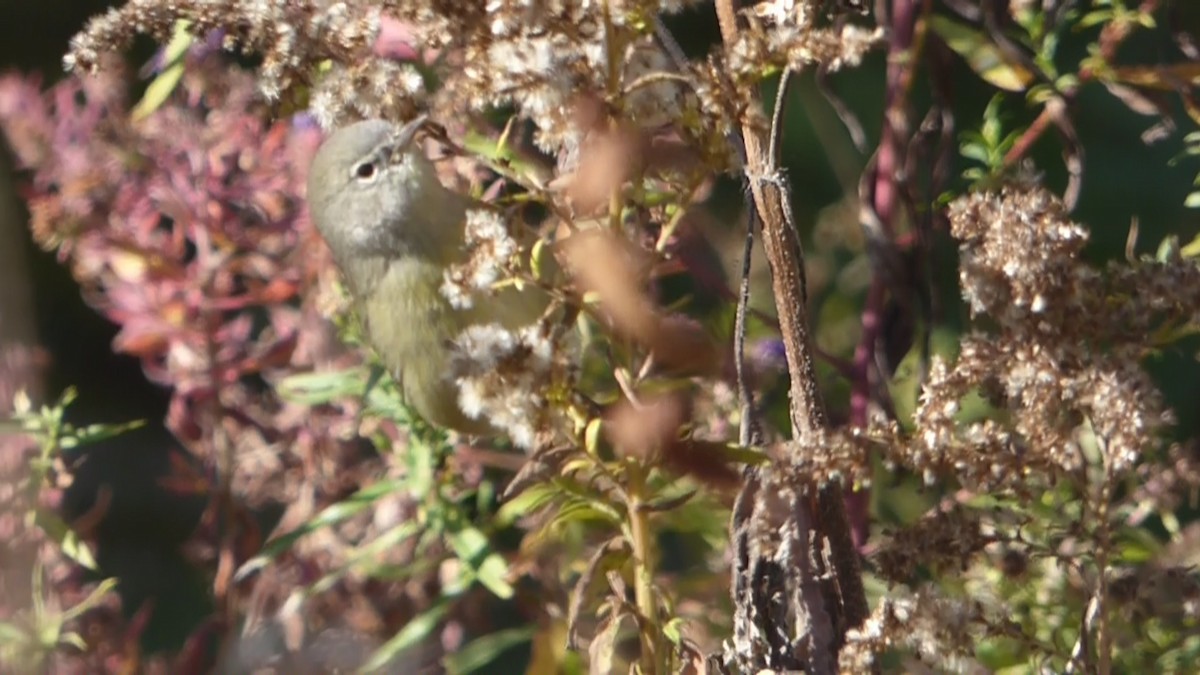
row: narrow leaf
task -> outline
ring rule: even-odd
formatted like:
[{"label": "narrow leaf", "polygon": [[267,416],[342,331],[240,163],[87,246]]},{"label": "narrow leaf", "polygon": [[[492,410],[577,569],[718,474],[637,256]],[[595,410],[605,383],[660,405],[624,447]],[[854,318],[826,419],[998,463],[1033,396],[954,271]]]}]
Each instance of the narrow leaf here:
[{"label": "narrow leaf", "polygon": [[475,639],[457,652],[447,657],[444,664],[449,675],[466,675],[482,669],[512,647],[531,641],[535,631],[535,626],[530,625],[498,631]]},{"label": "narrow leaf", "polygon": [[363,675],[388,670],[394,672],[397,658],[406,650],[414,647],[433,633],[447,613],[454,599],[450,596],[443,596],[426,611],[411,620],[391,639],[377,650],[368,661],[357,672]]}]

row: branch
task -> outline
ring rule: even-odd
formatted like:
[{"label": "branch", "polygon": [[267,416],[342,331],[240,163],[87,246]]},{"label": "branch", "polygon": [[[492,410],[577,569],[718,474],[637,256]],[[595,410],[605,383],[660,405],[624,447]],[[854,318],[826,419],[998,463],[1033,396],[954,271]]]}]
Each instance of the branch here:
[{"label": "branch", "polygon": [[[860,625],[868,614],[858,557],[849,530],[840,485],[813,486],[807,477],[791,474],[785,464],[750,472],[735,509],[732,532],[735,546],[734,597],[736,606],[734,654],[726,653],[726,663],[734,662],[742,669],[803,667],[810,672],[832,672],[846,629]],[[769,266],[790,379],[790,414],[794,437],[805,438],[826,428],[828,423],[815,369],[807,311],[807,297],[801,245],[791,214],[786,185],[779,173],[778,158],[783,126],[783,109],[792,72],[786,69],[782,76],[770,131],[745,121],[736,142],[743,154],[754,210],[762,224],[763,244]],[[717,0],[716,9],[725,46],[732,46],[738,34],[735,0]],[[786,547],[766,546],[758,535],[770,531],[805,545],[796,550]],[[790,637],[782,645],[771,638],[787,628]],[[770,571],[784,569],[783,579]],[[749,624],[757,624],[759,631],[748,630]]]}]

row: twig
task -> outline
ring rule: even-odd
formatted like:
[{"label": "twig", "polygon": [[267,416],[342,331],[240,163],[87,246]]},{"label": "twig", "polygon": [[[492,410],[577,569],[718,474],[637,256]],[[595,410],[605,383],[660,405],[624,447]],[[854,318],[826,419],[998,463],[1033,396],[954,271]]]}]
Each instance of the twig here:
[{"label": "twig", "polygon": [[656,14],[653,19],[653,24],[656,37],[674,66],[681,73],[687,71],[688,59],[678,42],[673,36],[662,21]]},{"label": "twig", "polygon": [[1099,596],[1093,596],[1086,607],[1084,616],[1080,626],[1080,632],[1076,642],[1073,647],[1068,661],[1064,669],[1065,675],[1070,675],[1077,672],[1077,668],[1086,669],[1090,667],[1091,663],[1088,646],[1091,626],[1100,610]]},{"label": "twig", "polygon": [[744,447],[760,445],[763,439],[761,426],[757,418],[753,395],[746,377],[745,368],[745,344],[746,324],[750,298],[750,280],[755,229],[757,225],[757,213],[752,209],[748,212],[747,229],[744,245],[739,293],[735,317],[734,336],[734,361],[740,404],[739,444]]},{"label": "twig", "polygon": [[[753,394],[745,377],[745,338],[747,309],[750,301],[750,276],[752,264],[754,236],[758,220],[757,209],[748,208],[747,229],[743,252],[742,269],[734,331],[735,367],[737,377],[741,411],[739,442],[742,446],[758,445],[763,441],[762,430],[755,411]],[[773,149],[768,167],[773,172],[780,164],[783,117],[792,77],[792,68],[786,68],[781,75],[773,111],[769,147]],[[790,217],[790,208],[784,211],[789,217],[789,227],[795,227]]]},{"label": "twig", "polygon": [[1063,200],[1068,207],[1073,209],[1077,202],[1081,190],[1083,150],[1069,117],[1066,113],[1067,101],[1061,96],[1052,96],[1045,104],[1039,115],[1004,156],[1003,161],[1005,167],[1012,167],[1029,152],[1035,143],[1052,124],[1057,129],[1064,142],[1064,162],[1068,172],[1068,184],[1064,191]]},{"label": "twig", "polygon": [[850,107],[833,89],[826,66],[822,64],[817,71],[815,82],[818,90],[833,110],[845,128],[855,148],[862,154],[868,151],[866,133],[856,114]]},{"label": "twig", "polygon": [[[833,89],[828,64],[823,63],[817,66],[814,80],[818,91],[830,106],[845,128],[856,150],[865,154],[868,150],[866,133],[858,117],[849,106]],[[839,17],[836,22],[840,29],[846,22],[846,17]]]},{"label": "twig", "polygon": [[[772,113],[767,160],[768,162],[767,168],[771,171],[777,171],[781,164],[782,144],[782,135],[786,105],[791,88],[794,72],[790,66],[784,68],[779,80]],[[784,209],[786,217],[791,221],[791,208]]]},{"label": "twig", "polygon": [[1104,460],[1104,478],[1100,488],[1095,511],[1098,528],[1096,539],[1096,554],[1097,580],[1093,599],[1097,607],[1095,614],[1097,661],[1097,674],[1108,675],[1112,672],[1112,641],[1107,599],[1109,595],[1108,576],[1108,564],[1112,543],[1112,536],[1109,506],[1111,502],[1116,477],[1106,438],[1097,435]]}]

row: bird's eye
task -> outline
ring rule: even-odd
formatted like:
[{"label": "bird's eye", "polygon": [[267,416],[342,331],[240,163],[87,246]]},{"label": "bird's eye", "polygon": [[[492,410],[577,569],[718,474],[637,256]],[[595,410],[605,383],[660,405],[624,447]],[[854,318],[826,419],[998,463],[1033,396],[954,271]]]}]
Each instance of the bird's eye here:
[{"label": "bird's eye", "polygon": [[354,176],[360,180],[367,181],[373,180],[376,177],[377,169],[376,165],[372,162],[364,162],[357,165],[354,169]]}]

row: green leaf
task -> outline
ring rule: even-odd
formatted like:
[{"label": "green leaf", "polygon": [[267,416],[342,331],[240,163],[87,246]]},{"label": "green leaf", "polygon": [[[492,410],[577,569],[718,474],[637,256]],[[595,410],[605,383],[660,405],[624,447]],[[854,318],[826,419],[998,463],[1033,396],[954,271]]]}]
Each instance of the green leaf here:
[{"label": "green leaf", "polygon": [[[1185,258],[1200,258],[1200,233],[1196,237],[1180,250],[1181,255]],[[1200,195],[1199,191],[1196,195]]]},{"label": "green leaf", "polygon": [[476,156],[515,170],[518,174],[528,176],[537,176],[544,171],[534,162],[527,160],[515,152],[511,144],[498,144],[491,138],[471,131],[463,140],[463,147]]},{"label": "green leaf", "polygon": [[1130,527],[1123,527],[1117,532],[1115,551],[1116,559],[1126,564],[1135,565],[1149,561],[1161,553],[1164,544],[1146,529]]},{"label": "green leaf", "polygon": [[48,621],[39,625],[37,636],[39,644],[42,648],[49,649],[58,645],[60,637],[62,633],[62,622],[51,617]]},{"label": "green leaf", "polygon": [[535,633],[535,626],[523,626],[499,631],[482,636],[474,640],[458,651],[445,659],[444,665],[449,675],[465,675],[482,669],[512,647],[532,640]]},{"label": "green leaf", "polygon": [[341,399],[362,396],[368,377],[368,367],[356,367],[338,371],[305,373],[288,376],[279,382],[276,388],[277,393],[287,401],[308,405],[320,405]]},{"label": "green leaf", "polygon": [[417,645],[432,634],[447,613],[452,603],[453,596],[444,595],[426,611],[410,620],[395,636],[377,650],[368,661],[356,672],[363,674],[378,672],[395,665],[394,660],[403,652]]},{"label": "green leaf", "polygon": [[568,496],[564,496],[564,501],[551,518],[540,528],[532,532],[530,536],[530,543],[536,546],[545,541],[555,539],[567,525],[599,521],[610,527],[622,528],[623,520],[615,516],[615,511],[608,509],[601,510],[586,501]]},{"label": "green leaf", "polygon": [[975,143],[964,143],[960,149],[960,153],[963,157],[977,161],[982,164],[989,164],[991,156],[987,148],[981,144]]},{"label": "green leaf", "polygon": [[770,461],[769,457],[765,452],[760,449],[752,447],[744,447],[731,443],[723,444],[713,443],[708,446],[717,451],[723,460],[729,462],[757,465],[766,463]]},{"label": "green leaf", "polygon": [[61,541],[62,552],[69,558],[85,568],[94,571],[99,568],[90,548],[85,542],[81,540],[76,532],[69,530]]},{"label": "green leaf", "polygon": [[595,418],[589,421],[585,429],[585,438],[584,447],[587,453],[593,457],[598,456],[598,450],[600,442],[603,422],[602,418]]},{"label": "green leaf", "polygon": [[1178,259],[1182,253],[1178,235],[1169,235],[1160,242],[1155,254],[1155,259],[1160,262],[1169,262]]},{"label": "green leaf", "polygon": [[114,424],[95,424],[71,431],[68,435],[61,439],[59,444],[62,449],[69,449],[102,441],[141,427],[145,425],[145,420],[134,420],[129,422]]},{"label": "green leaf", "polygon": [[56,419],[61,419],[63,410],[73,404],[78,397],[78,390],[73,386],[69,386],[63,392],[58,401],[52,409],[43,407],[44,412],[53,414]]},{"label": "green leaf", "polygon": [[501,526],[509,525],[524,516],[534,513],[555,499],[559,494],[552,484],[537,484],[528,488],[502,505],[498,510],[495,519],[496,523]]},{"label": "green leaf", "polygon": [[1009,91],[1024,91],[1034,80],[1033,74],[1020,64],[1006,62],[1003,55],[985,33],[954,21],[944,15],[934,15],[930,21],[930,26],[952,50],[965,60],[970,68],[984,80],[1001,89]]},{"label": "green leaf", "polygon": [[60,621],[64,623],[99,605],[104,599],[107,594],[116,588],[118,581],[116,578],[109,578],[100,582],[94,590],[85,598],[61,614]]},{"label": "green leaf", "polygon": [[32,513],[33,517],[32,522],[36,527],[44,532],[48,538],[62,546],[67,537],[71,531],[67,524],[54,512],[43,509],[40,509]]},{"label": "green leaf", "polygon": [[157,110],[170,96],[182,78],[185,67],[183,58],[195,39],[188,31],[190,23],[184,19],[175,22],[174,34],[164,51],[163,59],[166,66],[162,71],[148,86],[142,98],[132,110],[131,116],[134,121],[140,120]]},{"label": "green leaf", "polygon": [[476,579],[498,597],[506,599],[513,597],[514,590],[507,581],[508,567],[506,561],[497,553],[491,550],[486,536],[478,529],[472,526],[466,526],[446,534],[447,539],[459,559],[469,568]]},{"label": "green leaf", "polygon": [[664,495],[653,499],[643,507],[645,510],[652,513],[672,511],[688,502],[697,494],[697,490],[686,490],[683,493],[671,496]]},{"label": "green leaf", "polygon": [[72,631],[64,634],[59,637],[58,642],[59,646],[66,646],[71,647],[80,651],[86,651],[88,645],[78,633]]},{"label": "green leaf", "polygon": [[552,252],[548,250],[550,242],[545,239],[540,238],[534,242],[530,252],[530,268],[534,279],[539,280],[543,280],[552,279],[555,269],[557,265]]},{"label": "green leaf", "polygon": [[1115,12],[1110,9],[1100,9],[1085,14],[1075,25],[1076,30],[1087,28],[1106,23],[1115,18]]},{"label": "green leaf", "polygon": [[683,637],[682,630],[686,624],[683,618],[679,617],[673,617],[663,626],[662,630],[665,637],[674,645],[679,646],[682,642]]},{"label": "green leaf", "polygon": [[439,456],[437,448],[425,443],[411,439],[403,456],[406,468],[406,482],[409,493],[418,498],[430,496],[437,493],[438,480],[437,471]]},{"label": "green leaf", "polygon": [[356,548],[350,551],[345,562],[306,589],[306,595],[313,596],[327,591],[354,569],[362,567],[364,562],[368,563],[382,558],[385,550],[395,547],[417,533],[420,525],[414,521],[406,521],[381,534],[365,545]]},{"label": "green leaf", "polygon": [[324,509],[306,523],[289,532],[267,542],[260,553],[244,563],[237,573],[236,578],[241,578],[245,575],[264,566],[281,553],[290,549],[294,543],[302,537],[323,527],[336,524],[356,515],[371,507],[376,501],[402,488],[403,484],[396,480],[379,482],[364,488],[347,498]]},{"label": "green leaf", "polygon": [[624,522],[623,508],[618,505],[614,505],[595,492],[590,485],[585,485],[569,478],[559,478],[554,480],[554,484],[567,494],[587,502],[593,509],[602,514],[613,523],[619,523]]}]

